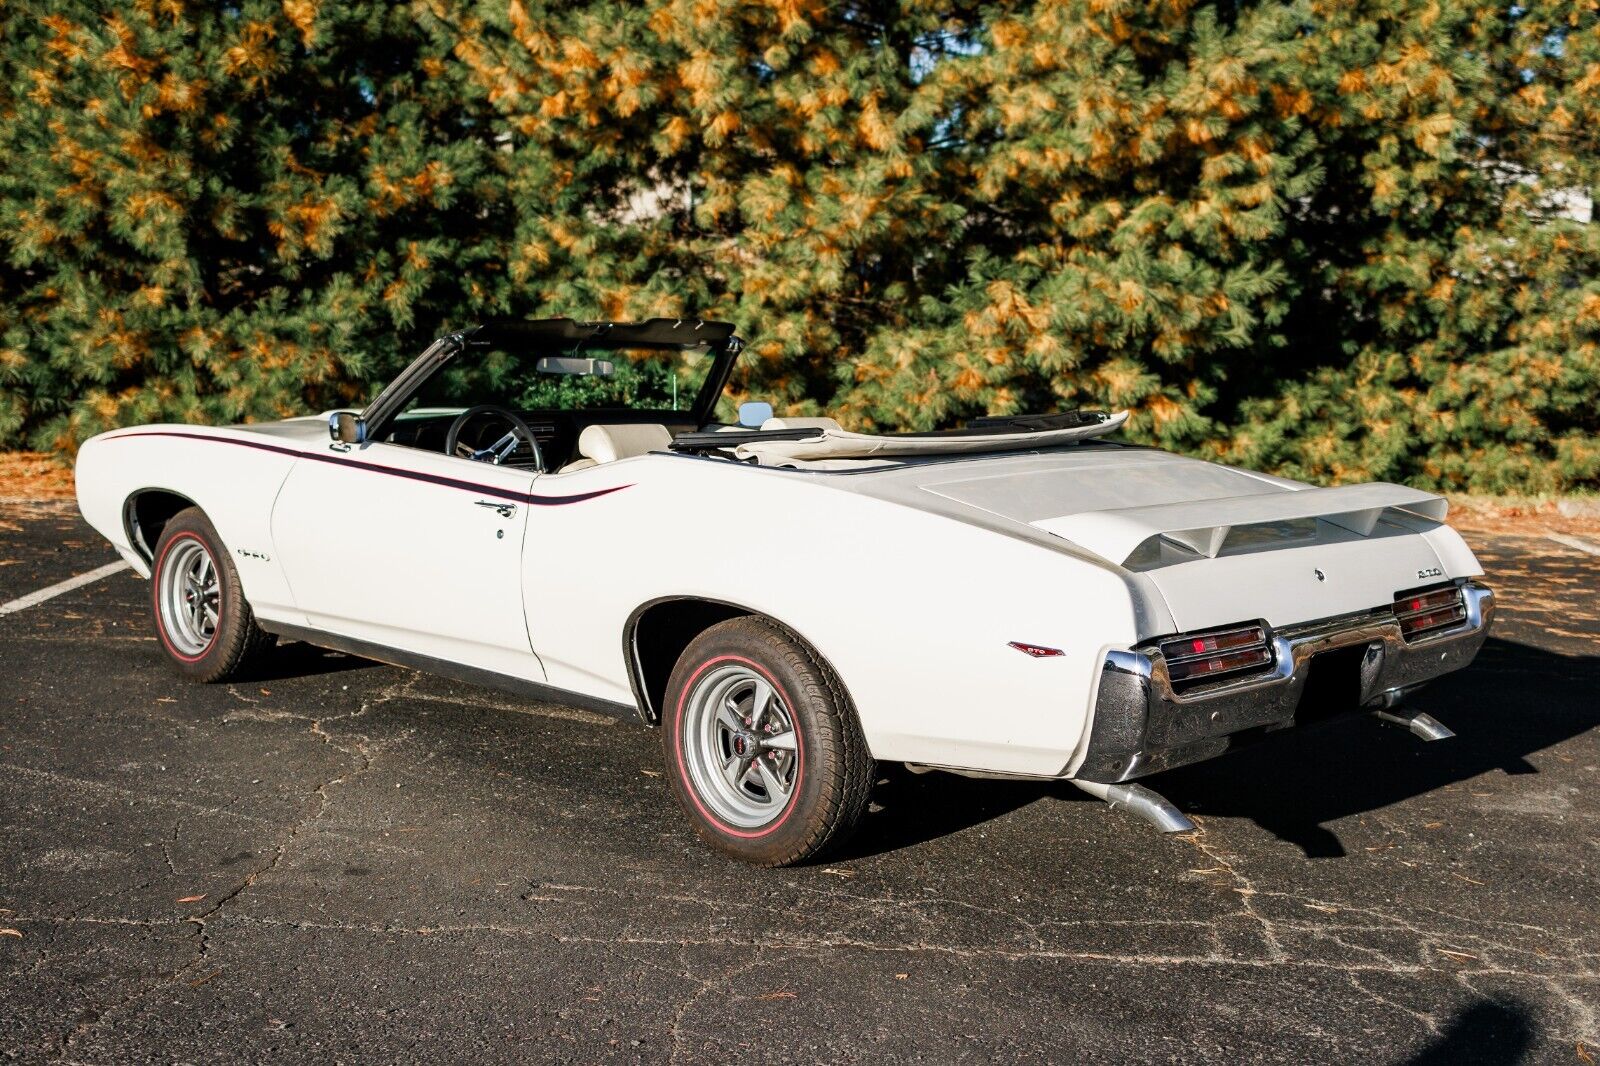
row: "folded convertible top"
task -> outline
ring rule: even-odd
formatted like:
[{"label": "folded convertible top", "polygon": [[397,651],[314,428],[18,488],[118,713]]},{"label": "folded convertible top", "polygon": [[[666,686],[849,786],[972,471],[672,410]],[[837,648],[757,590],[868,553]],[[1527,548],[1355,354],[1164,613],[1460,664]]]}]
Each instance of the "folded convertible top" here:
[{"label": "folded convertible top", "polygon": [[739,443],[734,450],[738,458],[774,466],[822,460],[891,458],[1021,451],[1032,450],[1105,435],[1121,427],[1128,417],[1127,411],[1111,415],[1100,415],[1100,421],[1060,429],[995,432],[991,426],[977,433],[905,434],[879,435],[857,433],[829,427],[816,428],[814,434],[801,439],[780,439]]}]

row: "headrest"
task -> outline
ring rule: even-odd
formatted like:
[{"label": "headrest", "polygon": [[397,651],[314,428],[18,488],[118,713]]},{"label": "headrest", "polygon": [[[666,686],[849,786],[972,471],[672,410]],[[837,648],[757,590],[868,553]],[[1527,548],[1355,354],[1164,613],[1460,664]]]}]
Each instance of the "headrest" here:
[{"label": "headrest", "polygon": [[671,433],[662,424],[616,424],[608,425],[594,424],[586,427],[580,434],[578,448],[580,454],[602,464],[667,448],[671,441]]}]

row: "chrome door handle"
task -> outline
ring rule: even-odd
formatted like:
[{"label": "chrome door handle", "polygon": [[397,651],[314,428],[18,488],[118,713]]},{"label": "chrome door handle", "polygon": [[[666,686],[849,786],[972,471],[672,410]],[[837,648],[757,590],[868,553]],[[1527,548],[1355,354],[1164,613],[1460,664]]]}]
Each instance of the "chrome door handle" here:
[{"label": "chrome door handle", "polygon": [[493,508],[502,518],[510,518],[514,516],[517,509],[515,504],[485,500],[476,500],[475,505],[482,507]]}]

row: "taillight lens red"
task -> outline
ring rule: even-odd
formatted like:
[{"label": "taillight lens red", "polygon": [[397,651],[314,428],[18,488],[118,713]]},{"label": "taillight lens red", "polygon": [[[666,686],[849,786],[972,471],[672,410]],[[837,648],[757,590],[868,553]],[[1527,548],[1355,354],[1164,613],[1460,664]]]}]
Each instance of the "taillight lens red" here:
[{"label": "taillight lens red", "polygon": [[1208,680],[1223,675],[1258,669],[1271,663],[1274,657],[1265,630],[1259,626],[1249,626],[1173,638],[1161,643],[1160,648],[1167,665],[1169,677],[1173,682]]},{"label": "taillight lens red", "polygon": [[1426,633],[1456,625],[1466,618],[1466,610],[1459,587],[1451,586],[1402,594],[1396,598],[1393,608],[1404,638],[1409,640]]}]

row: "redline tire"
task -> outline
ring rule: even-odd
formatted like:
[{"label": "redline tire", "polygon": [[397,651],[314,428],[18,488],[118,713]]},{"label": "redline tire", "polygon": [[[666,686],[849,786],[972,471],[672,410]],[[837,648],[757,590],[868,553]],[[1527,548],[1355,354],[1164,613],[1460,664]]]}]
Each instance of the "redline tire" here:
[{"label": "redline tire", "polygon": [[153,619],[159,643],[181,675],[206,684],[232,679],[276,641],[259,627],[244,597],[237,572],[213,526],[199,508],[188,508],[175,515],[165,526],[154,551],[151,586]]},{"label": "redline tire", "polygon": [[810,860],[846,840],[866,808],[876,769],[853,709],[837,677],[797,636],[772,620],[743,616],[713,626],[695,638],[681,656],[669,680],[664,701],[663,748],[674,795],[701,837],[714,849],[747,863],[770,868]]}]

